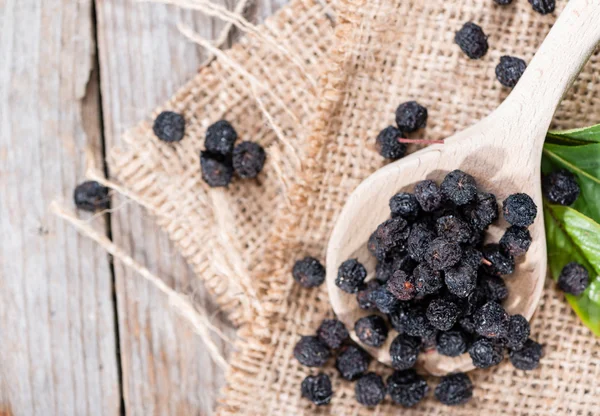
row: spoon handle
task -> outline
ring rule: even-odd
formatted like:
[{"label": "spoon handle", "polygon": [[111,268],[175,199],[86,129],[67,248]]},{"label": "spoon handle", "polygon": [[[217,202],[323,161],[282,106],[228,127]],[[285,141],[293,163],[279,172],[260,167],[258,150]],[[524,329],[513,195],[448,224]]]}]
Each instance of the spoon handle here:
[{"label": "spoon handle", "polygon": [[[536,140],[534,147],[536,151],[541,151],[546,133],[557,107],[600,41],[600,0],[570,0],[536,54],[515,88],[499,109],[507,118],[521,128],[529,129],[528,136]],[[522,140],[518,137],[524,135],[514,135],[515,140]]]}]

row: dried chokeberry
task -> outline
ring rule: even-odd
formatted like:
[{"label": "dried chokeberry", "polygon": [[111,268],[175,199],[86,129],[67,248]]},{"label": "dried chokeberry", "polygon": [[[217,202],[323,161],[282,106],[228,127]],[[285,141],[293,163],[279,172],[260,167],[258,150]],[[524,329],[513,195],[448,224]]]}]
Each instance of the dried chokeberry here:
[{"label": "dried chokeberry", "polygon": [[411,258],[419,262],[423,262],[430,244],[435,238],[435,233],[424,224],[419,223],[412,226],[407,242],[407,251]]},{"label": "dried chokeberry", "polygon": [[400,302],[385,286],[381,286],[381,287],[373,291],[370,298],[374,304],[377,310],[385,314],[390,314],[394,312],[399,306]]},{"label": "dried chokeberry", "polygon": [[316,258],[308,256],[295,262],[292,271],[292,275],[295,281],[299,283],[302,287],[309,288],[320,286],[324,282],[326,273],[324,267]]},{"label": "dried chokeberry", "polygon": [[523,227],[514,226],[510,226],[506,231],[499,243],[502,250],[512,256],[516,257],[524,255],[528,250],[532,241],[531,235],[527,229]]},{"label": "dried chokeberry", "polygon": [[434,299],[429,304],[426,314],[427,317],[432,326],[442,331],[446,331],[453,327],[460,315],[460,308],[454,303],[445,299]]},{"label": "dried chokeberry", "polygon": [[333,395],[332,386],[329,376],[320,372],[317,376],[308,376],[301,382],[301,393],[302,397],[306,398],[316,405],[319,406],[329,404]]},{"label": "dried chokeberry", "polygon": [[294,348],[293,353],[294,357],[303,365],[310,367],[321,367],[326,363],[330,356],[330,351],[324,343],[316,336],[302,336],[300,340]]},{"label": "dried chokeberry", "polygon": [[512,350],[520,350],[525,344],[530,334],[530,327],[529,323],[526,318],[521,315],[512,315],[510,318],[509,329],[506,338],[506,343],[508,348]]},{"label": "dried chokeberry", "polygon": [[508,296],[509,292],[503,279],[497,276],[491,275],[484,273],[480,273],[478,278],[479,286],[483,291],[487,300],[491,301],[495,301],[499,303],[505,300]]},{"label": "dried chokeberry", "polygon": [[431,324],[427,318],[425,309],[416,305],[406,311],[402,321],[404,332],[408,335],[416,337],[427,338],[431,337],[432,335],[436,333],[436,329]]},{"label": "dried chokeberry", "polygon": [[477,310],[474,315],[475,329],[478,334],[487,338],[496,339],[505,338],[508,333],[510,321],[510,317],[501,305],[492,301],[487,303]]},{"label": "dried chokeberry", "polygon": [[481,338],[473,343],[469,348],[468,352],[472,360],[473,364],[476,368],[485,369],[499,364],[504,359],[504,351],[502,346],[486,338]]},{"label": "dried chokeberry", "polygon": [[538,343],[530,339],[528,339],[520,350],[511,350],[509,353],[510,360],[514,367],[521,370],[532,370],[538,367],[540,359],[543,355],[543,347]]},{"label": "dried chokeberry", "polygon": [[526,64],[524,60],[516,57],[508,56],[502,56],[495,70],[496,77],[501,84],[506,87],[512,88],[516,85],[526,68]]},{"label": "dried chokeberry", "polygon": [[458,206],[465,205],[473,201],[477,194],[477,189],[475,179],[470,175],[460,170],[455,170],[449,173],[448,173],[442,182],[440,188],[444,196]]},{"label": "dried chokeberry", "polygon": [[327,319],[322,322],[317,331],[317,335],[320,341],[324,344],[331,349],[336,349],[340,348],[345,341],[349,338],[349,334],[344,324],[340,321],[336,319]]},{"label": "dried chokeberry", "polygon": [[393,126],[389,126],[381,130],[376,139],[376,147],[380,155],[387,159],[396,160],[405,156],[407,149],[407,145],[398,141],[399,138],[405,138],[404,133]]},{"label": "dried chokeberry", "polygon": [[427,212],[431,212],[441,207],[442,202],[443,198],[441,191],[435,182],[431,180],[424,180],[416,184],[414,190],[414,194],[421,207],[423,211]]},{"label": "dried chokeberry", "polygon": [[362,264],[355,259],[348,259],[340,265],[335,283],[339,288],[348,293],[357,293],[363,284],[367,274],[366,270]]},{"label": "dried chokeberry", "polygon": [[471,334],[475,334],[477,325],[476,324],[475,317],[471,315],[472,316],[465,316],[460,319],[459,322],[460,327],[467,333]]},{"label": "dried chokeberry", "polygon": [[488,46],[487,37],[480,26],[471,22],[466,22],[463,26],[455,35],[455,42],[470,59],[478,59],[484,56],[488,50]]},{"label": "dried chokeberry", "polygon": [[503,201],[503,215],[506,221],[513,225],[523,227],[527,227],[533,223],[537,215],[537,207],[531,197],[523,193],[518,193],[516,194],[512,194]]},{"label": "dried chokeberry", "polygon": [[482,253],[478,250],[470,246],[466,246],[463,250],[463,254],[462,261],[464,264],[468,265],[474,269],[477,270],[481,264],[483,257]]},{"label": "dried chokeberry", "polygon": [[233,166],[236,173],[242,178],[255,178],[262,171],[266,158],[266,154],[262,146],[257,143],[248,141],[244,141],[235,147],[233,153]]},{"label": "dried chokeberry", "polygon": [[411,133],[419,129],[426,127],[426,124],[428,116],[428,112],[426,108],[414,101],[410,101],[401,104],[397,107],[395,115],[398,128],[405,133]]},{"label": "dried chokeberry", "polygon": [[404,334],[400,334],[392,341],[389,351],[393,368],[400,370],[405,370],[413,367],[416,363],[420,348],[421,342],[418,338]]},{"label": "dried chokeberry", "polygon": [[376,347],[380,347],[386,341],[388,334],[388,328],[384,319],[378,315],[370,315],[357,320],[354,327],[355,332],[360,341],[369,346]]},{"label": "dried chokeberry", "polygon": [[473,232],[470,226],[465,221],[454,215],[446,215],[437,219],[436,224],[436,230],[438,237],[442,237],[449,241],[455,241],[459,243],[468,243],[473,237]]},{"label": "dried chokeberry", "polygon": [[233,175],[233,168],[230,159],[219,154],[203,151],[200,153],[200,159],[202,179],[211,187],[225,187],[231,182]]},{"label": "dried chokeberry", "polygon": [[400,302],[398,308],[388,315],[388,319],[393,329],[400,333],[404,333],[406,324],[406,316],[407,312],[411,307],[410,303],[406,302]]},{"label": "dried chokeberry", "polygon": [[572,205],[577,199],[580,193],[580,187],[574,175],[570,172],[564,169],[560,169],[552,172],[544,176],[542,182],[542,189],[545,197],[552,203],[567,206]]},{"label": "dried chokeberry", "polygon": [[439,332],[437,336],[437,340],[436,347],[437,351],[442,355],[453,357],[459,356],[467,351],[467,337],[462,331],[458,330],[452,330],[445,332]]},{"label": "dried chokeberry", "polygon": [[533,10],[543,15],[545,15],[551,13],[555,10],[555,0],[529,0],[529,2],[532,6]]},{"label": "dried chokeberry", "polygon": [[184,137],[185,129],[185,120],[182,115],[171,111],[162,111],[156,118],[153,124],[153,132],[159,139],[165,142],[178,142]]},{"label": "dried chokeberry", "polygon": [[495,3],[499,5],[508,5],[512,3],[512,0],[494,0]]},{"label": "dried chokeberry", "polygon": [[205,147],[207,151],[226,156],[231,155],[234,149],[234,144],[238,137],[237,133],[231,124],[225,120],[219,120],[208,127],[205,138]]},{"label": "dried chokeberry", "polygon": [[384,383],[382,377],[372,372],[370,372],[361,377],[355,384],[355,393],[357,401],[364,406],[372,407],[378,405],[384,400],[386,393],[386,388]]},{"label": "dried chokeberry", "polygon": [[74,203],[78,209],[90,212],[94,212],[98,210],[102,210],[109,209],[110,207],[109,189],[106,187],[95,181],[87,181],[78,185],[75,189],[73,195]]},{"label": "dried chokeberry", "polygon": [[430,267],[434,270],[438,270],[447,269],[457,264],[461,260],[462,254],[462,250],[459,244],[455,242],[449,241],[443,238],[436,238],[430,243],[425,256],[425,260]]},{"label": "dried chokeberry", "polygon": [[367,371],[371,359],[370,355],[360,348],[354,345],[349,345],[338,355],[335,365],[341,376],[346,380],[353,381],[362,375]]},{"label": "dried chokeberry", "polygon": [[482,230],[486,229],[491,224],[498,219],[498,206],[496,198],[494,194],[482,192],[478,192],[473,202],[470,204],[461,207],[464,215],[474,229]]},{"label": "dried chokeberry", "polygon": [[425,380],[414,371],[415,370],[408,370],[400,371],[398,370],[393,372],[387,379],[387,390],[390,397],[393,402],[404,407],[411,407],[416,405],[425,397],[429,390],[429,388]]},{"label": "dried chokeberry", "polygon": [[561,272],[558,279],[558,287],[565,292],[577,296],[581,295],[587,288],[589,284],[589,274],[586,268],[575,262],[571,262],[564,267]]},{"label": "dried chokeberry", "polygon": [[503,253],[503,252],[498,244],[488,244],[482,248],[482,253],[485,260],[481,267],[488,273],[494,275],[504,275],[513,274],[515,267],[515,263],[512,255]]},{"label": "dried chokeberry", "polygon": [[466,403],[472,398],[473,390],[473,386],[469,377],[463,373],[455,373],[442,377],[440,382],[434,392],[436,398],[442,403],[446,405],[458,405]]},{"label": "dried chokeberry", "polygon": [[376,257],[379,260],[384,260],[389,253],[397,247],[404,248],[410,232],[410,227],[407,226],[406,220],[400,217],[398,217],[387,220],[378,226],[369,239],[368,244],[368,248],[372,255]]},{"label": "dried chokeberry", "polygon": [[420,206],[415,196],[412,194],[404,192],[400,192],[395,195],[390,199],[389,204],[390,209],[392,218],[398,217],[402,217],[408,221],[413,221],[417,218],[421,211]]},{"label": "dried chokeberry", "polygon": [[444,284],[442,272],[431,269],[426,263],[421,263],[413,270],[413,278],[416,291],[418,295],[428,295],[435,294],[443,288]]},{"label": "dried chokeberry", "polygon": [[381,287],[381,283],[376,280],[370,280],[365,287],[357,292],[357,302],[360,308],[367,310],[372,310],[376,308],[376,305],[373,299],[372,294],[373,292]]},{"label": "dried chokeberry", "polygon": [[402,270],[397,270],[388,281],[386,285],[387,290],[391,293],[398,299],[402,301],[406,301],[414,298],[416,294],[416,288],[413,276],[408,274]]}]

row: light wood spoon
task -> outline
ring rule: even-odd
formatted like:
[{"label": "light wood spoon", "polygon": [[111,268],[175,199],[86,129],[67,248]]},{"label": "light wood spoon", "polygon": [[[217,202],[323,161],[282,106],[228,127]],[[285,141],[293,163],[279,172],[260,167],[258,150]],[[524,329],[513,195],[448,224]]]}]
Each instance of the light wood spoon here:
[{"label": "light wood spoon", "polygon": [[[540,181],[540,163],[544,139],[556,109],[567,91],[600,40],[600,0],[570,0],[515,88],[503,103],[490,115],[475,125],[445,140],[444,144],[431,146],[381,168],[359,185],[349,198],[338,219],[329,242],[327,254],[327,283],[332,306],[339,319],[352,330],[357,319],[372,313],[359,309],[355,295],[346,294],[334,284],[340,264],[347,259],[356,258],[365,265],[369,273],[368,280],[374,277],[376,261],[367,250],[368,238],[378,225],[390,217],[388,200],[399,191],[412,191],[415,183],[425,179],[433,179],[439,184],[448,171],[460,169],[474,176],[480,188],[497,196],[499,204],[510,194],[520,192],[528,193],[538,205],[538,215],[530,230],[533,242],[525,258],[518,261],[515,273],[505,279],[510,293],[504,305],[510,314],[520,314],[530,319],[539,303],[546,276],[546,250]],[[434,375],[442,375],[454,372],[474,369],[468,354],[453,358],[440,355],[435,350],[420,354],[418,368]],[[385,345],[376,349],[362,345],[380,362],[390,365],[389,346],[397,334],[391,330]],[[508,225],[503,221],[489,229],[489,240],[497,242]],[[359,343],[355,333],[351,331],[352,338]]]}]

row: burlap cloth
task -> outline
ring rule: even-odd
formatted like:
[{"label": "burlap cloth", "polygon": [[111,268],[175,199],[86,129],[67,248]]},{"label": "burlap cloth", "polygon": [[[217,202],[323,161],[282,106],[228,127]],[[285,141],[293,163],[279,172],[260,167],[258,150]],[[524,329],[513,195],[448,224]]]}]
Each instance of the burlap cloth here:
[{"label": "burlap cloth", "polygon": [[[448,408],[430,398],[409,411],[391,405],[389,399],[374,410],[363,408],[355,402],[352,383],[341,380],[330,364],[324,369],[332,378],[335,394],[330,406],[316,408],[300,397],[299,383],[307,374],[317,372],[301,366],[292,358],[292,350],[300,335],[313,334],[320,321],[331,314],[326,288],[305,291],[293,284],[290,273],[294,260],[306,254],[324,257],[328,237],[337,215],[349,193],[384,162],[374,149],[374,137],[381,128],[393,123],[393,111],[400,102],[415,98],[430,109],[428,127],[421,135],[435,139],[444,138],[484,117],[504,99],[508,92],[494,78],[494,65],[506,53],[530,60],[558,14],[544,16],[534,13],[526,0],[516,0],[512,6],[498,7],[490,0],[437,1],[419,0],[340,1],[335,4],[335,35],[325,5],[298,0],[285,7],[258,30],[276,38],[288,53],[253,34],[202,71],[163,107],[182,112],[188,121],[186,139],[176,146],[159,143],[150,132],[151,117],[127,135],[128,147],[112,151],[111,170],[138,201],[148,207],[231,317],[241,328],[218,413],[228,414],[349,414],[506,415],[600,415],[599,399],[600,353],[598,340],[578,320],[550,280],[532,323],[532,336],[546,346],[541,368],[530,372],[516,371],[507,361],[494,369],[469,373],[476,387],[473,401],[462,407]],[[230,120],[244,139],[257,140],[267,147],[268,162],[258,181],[236,181],[226,190],[209,190],[200,179],[198,156],[207,126],[221,117]],[[555,116],[555,127],[583,126],[600,121],[600,80],[594,70],[600,62],[597,51]],[[480,61],[469,61],[453,43],[454,33],[465,21],[478,22],[489,36],[490,52]],[[375,363],[372,370],[387,374],[389,370]],[[312,89],[312,79],[320,76],[319,89]],[[302,59],[302,65],[289,58],[291,54]],[[227,57],[244,69],[234,69]],[[559,0],[558,11],[566,2]]]}]

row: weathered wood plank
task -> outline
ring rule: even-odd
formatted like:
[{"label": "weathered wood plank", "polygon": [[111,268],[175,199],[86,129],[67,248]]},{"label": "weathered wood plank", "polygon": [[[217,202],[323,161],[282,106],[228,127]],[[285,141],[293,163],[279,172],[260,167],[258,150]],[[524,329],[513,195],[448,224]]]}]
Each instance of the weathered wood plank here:
[{"label": "weathered wood plank", "polygon": [[[41,2],[33,0],[5,0],[0,3],[0,234],[0,334],[0,407],[2,414],[31,415],[119,415],[120,395],[116,345],[116,330],[110,262],[105,252],[48,211],[48,206],[53,199],[62,197],[70,206],[73,187],[84,178],[86,149],[100,165],[102,160],[99,114],[98,74],[94,67],[95,57],[92,11],[92,0]],[[102,232],[106,231],[106,223],[100,218],[93,223]]]}]

